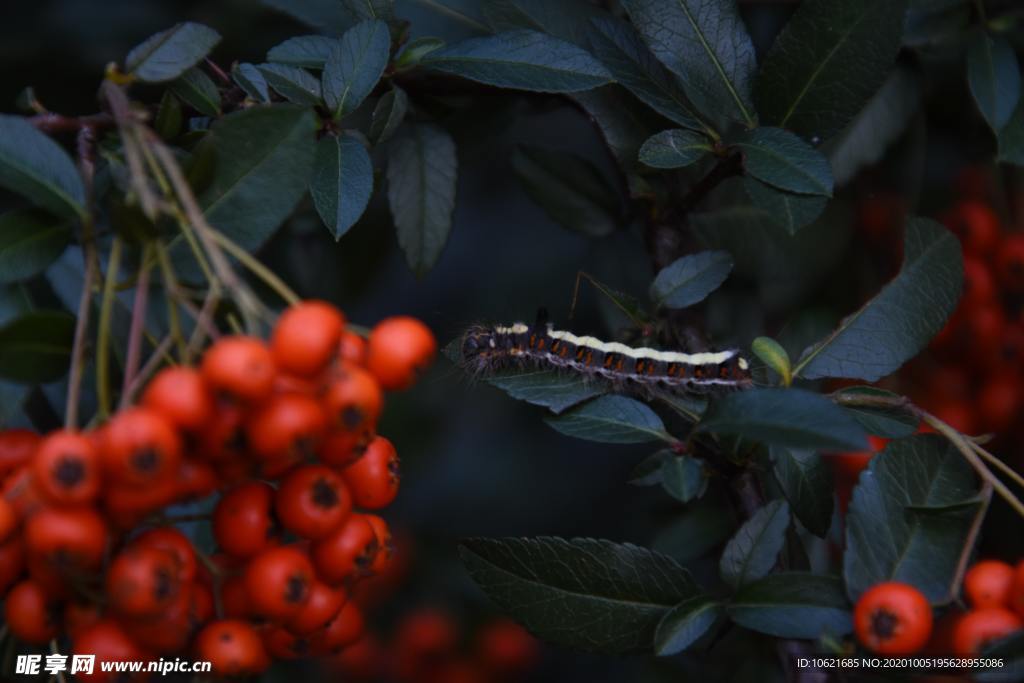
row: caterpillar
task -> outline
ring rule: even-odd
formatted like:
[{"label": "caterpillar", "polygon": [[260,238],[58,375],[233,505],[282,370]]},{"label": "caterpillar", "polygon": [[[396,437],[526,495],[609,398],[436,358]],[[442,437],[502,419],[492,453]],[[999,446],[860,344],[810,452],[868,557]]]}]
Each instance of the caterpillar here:
[{"label": "caterpillar", "polygon": [[633,347],[617,342],[603,341],[591,336],[579,336],[567,331],[559,330],[542,318],[534,325],[517,322],[513,324],[492,326],[474,325],[466,331],[461,340],[462,361],[472,374],[485,376],[505,369],[524,366],[574,372],[607,381],[618,386],[666,390],[678,393],[705,393],[751,387],[750,363],[735,349],[696,353],[658,350],[645,347]]}]

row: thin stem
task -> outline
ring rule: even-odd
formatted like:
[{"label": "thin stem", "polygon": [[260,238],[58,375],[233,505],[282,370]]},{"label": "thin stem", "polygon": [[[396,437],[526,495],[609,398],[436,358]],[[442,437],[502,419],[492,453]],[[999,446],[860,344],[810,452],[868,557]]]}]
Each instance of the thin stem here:
[{"label": "thin stem", "polygon": [[972,522],[959,558],[952,585],[952,591],[954,595],[959,594],[963,578],[967,570],[972,552],[977,540],[991,501],[993,487],[986,482],[982,489],[982,505]]},{"label": "thin stem", "polygon": [[85,357],[93,291],[97,274],[95,250],[91,235],[83,239],[83,243],[84,273],[74,336],[65,411],[65,429],[76,429],[79,417],[79,402],[84,371]]},{"label": "thin stem", "polygon": [[219,231],[213,231],[210,236],[227,252],[234,257],[272,289],[286,302],[290,305],[298,304],[301,298],[280,278],[271,270],[265,266],[243,248]]},{"label": "thin stem", "polygon": [[133,385],[140,363],[143,333],[145,326],[146,313],[150,280],[150,269],[149,257],[151,248],[148,244],[144,249],[139,269],[133,304],[120,403],[121,407],[126,406],[128,401],[128,388]]},{"label": "thin stem", "polygon": [[978,443],[969,439],[970,447],[981,457],[994,466],[1011,479],[1017,485],[1024,488],[1024,478],[1012,468],[996,456],[984,448]]},{"label": "thin stem", "polygon": [[719,160],[714,168],[692,186],[688,192],[679,202],[678,209],[681,214],[686,215],[696,208],[710,192],[726,179],[742,172],[742,156],[736,152]]},{"label": "thin stem", "polygon": [[115,288],[122,250],[122,242],[116,235],[112,241],[102,295],[97,338],[96,361],[96,375],[100,417],[105,418],[110,414],[111,404],[111,396],[109,370],[109,354],[111,318],[115,293]]},{"label": "thin stem", "polygon": [[220,299],[218,287],[211,286],[196,320],[196,325],[185,351],[183,362],[189,363],[191,358],[202,345],[208,331],[216,332],[216,328],[212,323],[212,318]]},{"label": "thin stem", "polygon": [[133,133],[137,129],[138,123],[132,114],[128,100],[120,86],[107,79],[101,86],[101,90],[108,102],[114,118],[121,133],[124,155],[129,168],[132,187],[138,197],[144,213],[151,219],[155,219],[158,212],[158,203],[154,194],[148,184],[138,143]]},{"label": "thin stem", "polygon": [[136,374],[133,381],[124,391],[123,404],[130,404],[143,386],[154,373],[161,367],[161,363],[165,361],[170,364],[174,364],[174,358],[169,355],[170,348],[173,342],[172,337],[168,336],[161,340],[143,366]]},{"label": "thin stem", "polygon": [[186,343],[182,331],[178,309],[179,305],[177,300],[180,293],[180,287],[168,254],[161,240],[155,240],[154,249],[161,269],[168,311],[168,320],[170,336],[177,347],[178,358],[183,360],[186,353]]}]

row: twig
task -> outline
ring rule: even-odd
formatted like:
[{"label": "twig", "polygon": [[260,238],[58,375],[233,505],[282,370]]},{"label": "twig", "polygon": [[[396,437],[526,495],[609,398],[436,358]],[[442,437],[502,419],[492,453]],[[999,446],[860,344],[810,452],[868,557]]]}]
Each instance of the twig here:
[{"label": "twig", "polygon": [[224,250],[234,257],[266,284],[286,302],[290,305],[295,305],[300,301],[300,297],[279,277],[271,270],[265,266],[243,248],[219,231],[213,231],[209,234]]},{"label": "twig", "polygon": [[169,335],[159,342],[151,355],[136,374],[132,383],[124,390],[122,399],[124,404],[130,404],[142,387],[161,365],[163,361],[173,364],[174,359],[168,355],[174,339]]},{"label": "twig", "polygon": [[219,79],[226,85],[230,86],[234,84],[231,78],[222,68],[209,58],[205,58],[205,62],[206,64],[218,79]]},{"label": "twig", "polygon": [[28,119],[31,124],[39,130],[46,133],[77,132],[87,129],[92,131],[113,126],[116,122],[109,114],[103,113],[79,117],[70,117],[54,113],[47,112],[33,116]]},{"label": "twig", "polygon": [[978,443],[972,440],[968,440],[971,447],[978,455],[994,466],[1011,479],[1017,485],[1024,488],[1024,478],[1012,468],[996,456],[984,448]]},{"label": "twig", "polygon": [[736,152],[719,160],[715,167],[702,178],[694,184],[677,205],[678,211],[684,215],[688,214],[700,204],[711,191],[727,178],[740,174],[742,170],[742,156]]},{"label": "twig", "polygon": [[128,390],[134,383],[140,362],[143,332],[145,324],[150,275],[150,267],[148,259],[150,248],[148,245],[143,252],[136,285],[128,342],[120,403],[123,408],[128,402]]},{"label": "twig", "polygon": [[102,295],[97,337],[96,360],[96,368],[97,390],[99,405],[99,415],[104,418],[109,416],[111,405],[109,366],[110,325],[114,299],[115,295],[114,288],[120,263],[122,243],[119,237],[115,236],[112,241]]},{"label": "twig", "polygon": [[105,80],[101,87],[101,91],[105,97],[120,131],[125,158],[129,168],[132,187],[137,195],[144,213],[151,219],[155,219],[159,210],[158,202],[147,182],[139,149],[136,134],[138,124],[131,112],[128,100],[121,88],[110,80]]},{"label": "twig", "polygon": [[982,488],[982,506],[971,523],[964,546],[959,557],[951,588],[953,596],[959,594],[962,581],[967,569],[972,552],[977,540],[991,501],[993,488],[987,481]]}]

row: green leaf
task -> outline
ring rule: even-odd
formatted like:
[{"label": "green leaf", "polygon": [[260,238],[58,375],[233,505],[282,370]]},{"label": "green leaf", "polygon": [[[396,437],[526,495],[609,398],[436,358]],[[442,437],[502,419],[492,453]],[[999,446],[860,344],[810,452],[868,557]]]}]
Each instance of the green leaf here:
[{"label": "green leaf", "polygon": [[605,443],[641,443],[659,440],[670,442],[675,441],[666,431],[661,419],[646,405],[636,400],[623,396],[610,395],[599,397],[560,415],[546,418],[546,423],[561,433],[571,437]]},{"label": "green leaf", "polygon": [[329,37],[317,35],[293,37],[270,49],[267,54],[267,61],[290,66],[315,69],[323,69],[333,48],[337,44],[337,40]]},{"label": "green leaf", "polygon": [[634,24],[657,58],[679,77],[689,98],[701,112],[711,115],[722,115],[751,127],[757,122],[751,99],[752,82],[756,68],[756,60],[753,45],[740,17],[734,0],[723,0],[712,3],[705,0],[622,0]]},{"label": "green leaf", "polygon": [[780,376],[784,385],[789,386],[792,375],[790,358],[784,347],[771,337],[756,337],[751,344],[751,350],[757,357]]},{"label": "green leaf", "polygon": [[220,94],[215,84],[204,72],[197,68],[191,68],[171,84],[170,89],[181,101],[192,107],[202,115],[214,117],[220,115]]},{"label": "green leaf", "polygon": [[675,456],[670,449],[662,449],[645,458],[633,468],[629,476],[629,483],[636,486],[652,486],[661,484],[662,480],[662,468],[667,459]]},{"label": "green leaf", "polygon": [[337,136],[326,136],[317,143],[314,159],[310,190],[316,210],[337,241],[361,218],[373,191],[373,168],[371,159],[363,143],[351,135],[343,133]]},{"label": "green leaf", "polygon": [[719,493],[712,489],[708,494],[677,511],[670,516],[666,525],[657,535],[654,542],[655,549],[668,554],[679,561],[688,563],[697,560],[705,560],[708,553],[725,543],[734,531],[737,525],[731,504]]},{"label": "green leaf", "polygon": [[589,539],[568,540],[542,537],[533,539],[469,539],[460,548],[461,558],[475,582],[506,612],[543,640],[579,649],[607,653],[627,653],[651,650],[659,622],[673,607],[699,592],[687,571],[670,558],[636,546]]},{"label": "green leaf", "polygon": [[713,150],[706,136],[692,131],[675,129],[663,131],[647,139],[639,150],[639,160],[649,167],[665,169],[681,168],[693,164]]},{"label": "green leaf", "polygon": [[848,634],[852,629],[852,620],[839,577],[798,572],[785,572],[772,574],[741,589],[726,610],[735,623],[752,630],[783,638],[816,639],[826,635],[836,637]]},{"label": "green leaf", "polygon": [[129,52],[126,58],[126,70],[141,80],[148,82],[161,82],[173,80],[205,58],[220,41],[221,37],[215,30],[201,24],[190,22],[184,22],[152,36]]},{"label": "green leaf", "polygon": [[893,372],[918,353],[943,326],[959,300],[962,285],[963,269],[959,241],[935,220],[911,217],[907,225],[904,240],[904,260],[900,273],[861,309],[844,319],[830,335],[805,351],[794,371],[795,375],[811,379],[826,377],[847,377],[875,381]]},{"label": "green leaf", "polygon": [[925,434],[890,442],[883,452],[873,457],[853,493],[846,522],[846,550],[844,556],[844,575],[850,600],[854,601],[869,587],[883,581],[899,581],[913,584],[933,603],[943,603],[955,598],[954,581],[959,558],[969,538],[969,529],[975,515],[982,513],[983,507],[975,498],[978,492],[972,469],[951,443],[937,435]]},{"label": "green leaf", "polygon": [[447,42],[440,38],[428,36],[424,36],[413,40],[406,44],[396,56],[395,61],[395,67],[399,69],[405,69],[419,64],[425,56],[437,50],[443,48]]},{"label": "green leaf", "polygon": [[350,13],[362,20],[376,19],[383,21],[389,21],[394,18],[394,13],[393,0],[341,0],[342,4],[347,8]]},{"label": "green leaf", "polygon": [[662,459],[659,478],[663,489],[671,496],[680,502],[687,503],[701,496],[707,488],[708,481],[705,475],[703,463],[698,459],[684,455],[678,455],[668,451],[662,451],[665,455]]},{"label": "green leaf", "polygon": [[570,230],[592,237],[602,237],[611,233],[618,227],[620,210],[618,191],[590,161],[571,153],[528,146],[519,146],[512,157],[513,168],[519,182],[530,197],[557,223]]},{"label": "green leaf", "polygon": [[655,111],[685,128],[702,132],[705,128],[693,112],[678,81],[652,54],[637,31],[627,22],[608,17],[592,19],[593,29],[590,33],[590,44],[593,53],[618,82]]},{"label": "green leaf", "polygon": [[269,86],[289,101],[300,105],[313,106],[319,104],[322,98],[320,81],[307,71],[301,68],[275,64],[262,64],[257,67]]},{"label": "green leaf", "polygon": [[561,0],[554,2],[547,0],[486,0],[483,4],[483,12],[488,23],[496,33],[522,28],[535,30],[584,48],[587,48],[589,22],[594,18],[607,15],[587,0]]},{"label": "green leaf", "polygon": [[761,181],[782,190],[805,194],[831,196],[833,188],[833,180],[827,159],[818,151],[792,133],[778,128],[763,127],[747,132],[735,144],[743,153],[744,168],[747,173]]},{"label": "green leaf", "polygon": [[164,140],[170,140],[178,136],[182,130],[183,116],[180,101],[167,89],[161,98],[153,126],[156,133]]},{"label": "green leaf", "polygon": [[657,305],[672,308],[684,308],[700,302],[724,282],[733,268],[733,258],[725,251],[705,251],[681,257],[660,271],[655,278],[650,288],[650,297]]},{"label": "green leaf", "polygon": [[789,526],[790,518],[789,507],[785,500],[775,500],[768,503],[748,519],[727,544],[720,559],[719,567],[721,578],[735,590],[765,576],[772,570],[785,542],[786,531]]},{"label": "green leaf", "polygon": [[376,144],[382,143],[391,138],[403,121],[408,111],[408,97],[404,90],[396,85],[392,85],[392,89],[382,96],[374,108],[369,134],[370,139]]},{"label": "green leaf", "polygon": [[435,264],[444,246],[451,228],[456,188],[457,162],[455,145],[448,133],[434,124],[415,123],[402,127],[390,145],[388,153],[388,200],[398,232],[398,240],[413,271],[420,277]]},{"label": "green leaf", "polygon": [[293,105],[277,105],[270,107],[257,107],[229,114],[214,124],[209,134],[217,161],[210,185],[199,197],[199,202],[211,224],[248,250],[259,248],[293,210],[305,192],[313,161],[315,121],[312,111]]},{"label": "green leaf", "polygon": [[746,176],[743,180],[745,190],[754,205],[765,210],[769,216],[789,234],[794,235],[802,228],[816,220],[821,216],[828,202],[827,197],[817,195],[797,194],[775,188],[751,176]]},{"label": "green leaf", "polygon": [[41,211],[28,209],[11,211],[0,215],[0,283],[8,283],[31,278],[45,270],[64,250],[71,241],[72,235],[66,220]]},{"label": "green leaf", "polygon": [[370,20],[362,22],[345,32],[341,39],[334,44],[324,67],[322,78],[322,90],[325,101],[337,117],[343,117],[356,109],[377,84],[388,62],[390,51],[390,35],[386,24],[380,21]]},{"label": "green leaf", "polygon": [[844,450],[862,450],[866,448],[866,438],[860,426],[841,408],[822,396],[805,390],[764,388],[723,395],[712,401],[697,428],[702,431],[738,436],[779,446],[799,449]]},{"label": "green leaf", "polygon": [[674,655],[684,651],[705,634],[725,613],[723,605],[705,596],[695,596],[684,601],[670,610],[659,623],[655,633],[654,644],[655,655],[662,656]]},{"label": "green leaf", "polygon": [[1024,166],[1024,98],[1021,98],[1010,120],[998,133],[998,161],[1011,163],[1019,166]]},{"label": "green leaf", "polygon": [[590,55],[579,47],[544,34],[523,29],[486,37],[472,38],[430,53],[421,61],[424,66],[490,85],[499,87],[541,92],[573,92],[591,89],[609,82],[611,78],[606,69]]},{"label": "green leaf", "polygon": [[64,149],[21,117],[0,114],[0,186],[22,195],[38,206],[58,215],[70,218],[84,217],[85,192],[81,179],[73,162]]},{"label": "green leaf", "polygon": [[232,70],[232,78],[239,87],[245,92],[248,97],[257,102],[270,102],[270,97],[267,82],[260,70],[255,65],[247,63],[239,63]]},{"label": "green leaf", "polygon": [[44,383],[59,379],[67,373],[73,344],[75,317],[67,313],[55,311],[38,311],[25,314],[6,323],[0,329],[0,378],[23,383]]},{"label": "green leaf", "polygon": [[1020,69],[1014,49],[1006,39],[977,29],[971,37],[968,45],[967,56],[968,80],[972,94],[982,114],[992,129],[997,132],[1003,128],[1010,119],[1020,99],[1021,85]]},{"label": "green leaf", "polygon": [[808,450],[794,450],[772,446],[771,451],[774,463],[774,474],[794,514],[807,530],[823,539],[829,532],[834,507],[832,473],[830,467],[817,452]]},{"label": "green leaf", "polygon": [[600,386],[577,376],[549,371],[536,371],[515,373],[507,372],[486,378],[487,382],[499,388],[513,398],[545,407],[557,414],[590,398],[601,395],[605,391]]},{"label": "green leaf", "polygon": [[843,128],[856,114],[883,82],[893,63],[900,45],[906,0],[808,0],[800,5],[775,42],[766,59],[756,83],[755,96],[758,111],[767,123],[788,129],[813,140],[825,140]]},{"label": "green leaf", "polygon": [[[844,406],[868,433],[890,439],[904,438],[916,433],[920,420],[909,408],[900,408],[857,406]],[[841,389],[835,394],[838,403],[842,404],[842,399],[869,398],[878,398],[897,399],[898,395],[885,390],[870,386],[854,386]]]}]

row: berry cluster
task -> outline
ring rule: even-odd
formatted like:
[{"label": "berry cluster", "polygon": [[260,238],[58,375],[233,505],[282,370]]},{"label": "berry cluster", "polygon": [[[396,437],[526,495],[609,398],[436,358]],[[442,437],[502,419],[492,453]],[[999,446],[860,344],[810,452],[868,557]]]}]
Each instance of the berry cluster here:
[{"label": "berry cluster", "polygon": [[981,560],[970,567],[963,578],[963,596],[970,609],[966,611],[952,607],[933,624],[933,611],[927,599],[915,586],[898,582],[881,583],[864,592],[855,606],[854,617],[855,632],[860,643],[873,652],[890,655],[908,655],[926,651],[937,655],[978,656],[990,644],[1024,628],[1024,560],[1015,567],[999,560]]},{"label": "berry cluster", "polygon": [[[19,640],[36,646],[67,637],[73,652],[95,654],[98,661],[139,660],[182,654],[211,662],[217,675],[242,675],[263,671],[273,658],[331,655],[361,637],[362,611],[348,598],[355,582],[385,569],[392,553],[388,524],[374,513],[392,502],[398,490],[398,460],[394,446],[375,431],[383,406],[383,390],[406,389],[436,354],[436,340],[421,322],[404,316],[384,320],[365,339],[347,329],[344,315],[330,304],[307,300],[282,313],[268,342],[245,336],[220,337],[205,353],[199,368],[175,366],[161,370],[146,387],[138,405],[122,409],[101,426],[88,431],[59,430],[41,437],[24,429],[0,432],[0,581],[8,629]],[[218,552],[206,555],[173,523],[196,519],[170,516],[166,507],[219,494],[211,515],[193,516],[210,523]],[[108,676],[96,666],[95,680]]]}]

